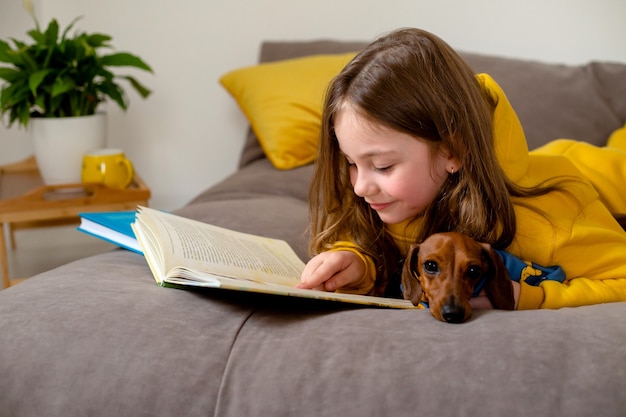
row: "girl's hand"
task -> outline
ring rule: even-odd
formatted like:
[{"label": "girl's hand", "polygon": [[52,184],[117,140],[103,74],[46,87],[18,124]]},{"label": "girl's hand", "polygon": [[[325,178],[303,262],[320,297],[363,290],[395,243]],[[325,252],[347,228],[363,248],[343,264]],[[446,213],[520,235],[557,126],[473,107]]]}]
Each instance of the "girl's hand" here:
[{"label": "girl's hand", "polygon": [[366,267],[363,261],[352,251],[336,251],[322,252],[311,259],[306,265],[301,277],[301,282],[296,288],[313,289],[332,292],[343,287],[348,287],[353,290],[356,288],[360,289],[367,277],[365,277]]},{"label": "girl's hand", "polygon": [[[483,289],[478,296],[470,299],[470,304],[473,309],[494,309]],[[519,299],[520,291],[520,283],[516,281],[512,281],[513,290],[515,303],[515,309],[517,309]]]}]

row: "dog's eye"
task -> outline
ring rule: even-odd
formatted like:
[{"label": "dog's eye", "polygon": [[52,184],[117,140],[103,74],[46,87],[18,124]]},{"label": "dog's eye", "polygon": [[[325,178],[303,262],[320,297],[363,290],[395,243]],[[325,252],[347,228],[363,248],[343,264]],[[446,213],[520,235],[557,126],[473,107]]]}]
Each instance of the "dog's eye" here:
[{"label": "dog's eye", "polygon": [[482,270],[480,266],[476,265],[472,265],[468,268],[467,272],[467,276],[471,279],[473,279],[477,280],[481,278],[482,274]]},{"label": "dog's eye", "polygon": [[430,274],[434,274],[438,272],[439,272],[439,266],[437,262],[433,261],[425,261],[423,265],[424,271]]}]

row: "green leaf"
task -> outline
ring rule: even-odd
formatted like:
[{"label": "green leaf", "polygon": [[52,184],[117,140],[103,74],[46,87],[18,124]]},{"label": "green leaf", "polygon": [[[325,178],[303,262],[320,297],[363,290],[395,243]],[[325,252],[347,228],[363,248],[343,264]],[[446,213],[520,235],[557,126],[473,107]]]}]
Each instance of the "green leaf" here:
[{"label": "green leaf", "polygon": [[134,88],[140,95],[142,98],[146,98],[151,94],[151,90],[150,90],[138,82],[134,77],[128,76],[124,76],[123,78],[127,79]]},{"label": "green leaf", "polygon": [[46,44],[46,35],[38,30],[31,30],[26,33],[37,43],[40,44]]},{"label": "green leaf", "polygon": [[67,115],[62,111],[61,106],[65,97],[64,95],[59,95],[51,98],[49,102],[49,106],[46,110],[46,114],[52,116],[59,117],[63,117]]},{"label": "green leaf", "polygon": [[64,77],[57,77],[52,87],[51,98],[54,98],[74,88],[75,84],[74,80],[70,78]]},{"label": "green leaf", "polygon": [[81,55],[76,57],[80,59],[84,56],[96,56],[97,54],[95,48],[91,45],[89,43],[86,35],[80,35],[76,40],[75,45],[78,51],[82,51]]},{"label": "green leaf", "polygon": [[127,110],[127,106],[123,94],[123,90],[116,83],[112,82],[106,82],[99,85],[99,89],[105,94],[107,95],[119,105],[123,110]]},{"label": "green leaf", "polygon": [[54,48],[48,48],[45,59],[43,63],[42,68],[48,68],[52,57],[56,49]]},{"label": "green leaf", "polygon": [[22,104],[28,104],[29,91],[28,86],[22,83],[14,83],[2,89],[0,101],[0,106],[3,110],[7,107],[18,107]]},{"label": "green leaf", "polygon": [[67,35],[71,29],[77,21],[83,18],[84,17],[80,16],[72,20],[72,21],[67,27],[64,31],[61,38],[61,42],[62,42],[66,39]]},{"label": "green leaf", "polygon": [[45,34],[45,39],[43,42],[37,41],[46,45],[51,46],[56,44],[59,32],[59,27],[58,23],[56,19],[52,19],[47,28]]},{"label": "green leaf", "polygon": [[17,114],[18,120],[19,118],[19,123],[26,127],[30,119],[30,110],[28,107],[24,106],[20,108],[18,113]]},{"label": "green leaf", "polygon": [[4,62],[8,63],[15,64],[19,63],[21,61],[16,57],[15,53],[11,47],[7,42],[0,40],[0,62]]},{"label": "green leaf", "polygon": [[44,79],[49,73],[53,72],[53,69],[44,69],[36,72],[32,74],[29,78],[29,87],[33,95],[33,96],[37,97],[37,89]]},{"label": "green leaf", "polygon": [[20,49],[27,48],[27,45],[23,42],[13,38],[11,38],[11,39],[18,50],[14,52],[18,53]]},{"label": "green leaf", "polygon": [[39,108],[43,114],[44,113],[46,112],[46,99],[44,95],[40,95],[36,97],[35,102],[35,106]]},{"label": "green leaf", "polygon": [[10,68],[4,67],[0,67],[0,78],[10,83],[13,82],[17,80],[23,75],[21,71]]},{"label": "green leaf", "polygon": [[39,65],[37,64],[37,60],[32,56],[29,50],[22,50],[19,56],[21,59],[19,65],[23,65],[25,71],[35,71],[39,69]]},{"label": "green leaf", "polygon": [[99,67],[96,73],[97,76],[100,77],[108,82],[113,82],[111,81],[115,78],[115,74],[101,66],[102,67]]},{"label": "green leaf", "polygon": [[129,53],[121,52],[103,56],[99,59],[102,66],[126,66],[135,67],[152,73],[151,67],[147,64],[139,57]]},{"label": "green leaf", "polygon": [[5,108],[8,108],[8,105],[10,101],[9,96],[6,92],[7,88],[3,88],[0,92],[0,111],[2,111],[2,114],[6,111]]},{"label": "green leaf", "polygon": [[29,95],[29,91],[27,86],[20,82],[18,82],[2,89],[0,96],[0,113],[3,115],[8,112],[9,114],[9,120],[8,125],[9,127],[16,121],[26,126],[30,117],[30,108],[28,99]]},{"label": "green leaf", "polygon": [[111,40],[112,38],[113,37],[103,34],[99,34],[95,34],[87,35],[86,38],[87,43],[91,46],[95,48],[107,46],[107,42]]}]

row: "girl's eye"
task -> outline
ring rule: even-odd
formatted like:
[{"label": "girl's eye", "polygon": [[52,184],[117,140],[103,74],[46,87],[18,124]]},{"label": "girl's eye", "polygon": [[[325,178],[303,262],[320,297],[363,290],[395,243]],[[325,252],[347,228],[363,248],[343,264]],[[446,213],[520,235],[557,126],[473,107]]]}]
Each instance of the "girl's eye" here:
[{"label": "girl's eye", "polygon": [[385,172],[391,170],[391,168],[394,166],[390,165],[389,166],[379,167],[375,167],[375,170],[379,172]]}]

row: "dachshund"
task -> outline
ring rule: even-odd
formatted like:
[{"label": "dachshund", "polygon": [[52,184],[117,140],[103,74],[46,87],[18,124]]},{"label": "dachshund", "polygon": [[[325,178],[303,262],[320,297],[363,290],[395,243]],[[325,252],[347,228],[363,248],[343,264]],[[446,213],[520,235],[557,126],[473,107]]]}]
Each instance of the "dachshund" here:
[{"label": "dachshund", "polygon": [[404,264],[401,277],[403,297],[417,306],[423,301],[427,301],[432,315],[439,320],[450,323],[463,323],[471,317],[472,311],[470,300],[475,294],[477,287],[482,287],[493,307],[497,309],[513,310],[515,304],[512,284],[507,270],[501,258],[489,244],[478,242],[466,235],[454,232],[432,234],[420,244],[412,244]]}]

